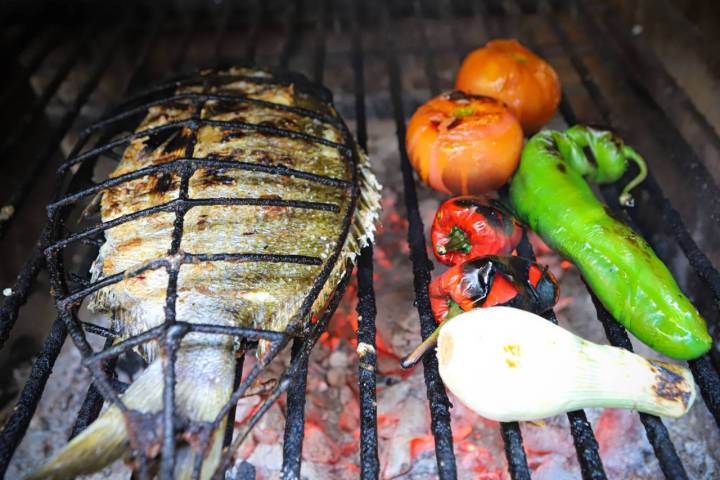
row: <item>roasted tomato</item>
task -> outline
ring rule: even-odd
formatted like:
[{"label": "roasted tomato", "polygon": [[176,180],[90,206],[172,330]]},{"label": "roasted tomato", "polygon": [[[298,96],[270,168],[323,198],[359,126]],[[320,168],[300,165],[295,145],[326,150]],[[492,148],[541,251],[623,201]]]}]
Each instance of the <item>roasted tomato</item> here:
[{"label": "roasted tomato", "polygon": [[522,236],[521,226],[503,206],[496,202],[473,196],[463,196],[452,198],[444,202],[437,210],[431,229],[431,235],[434,254],[438,261],[450,265],[454,265],[479,256],[488,255],[509,255],[518,244]]},{"label": "roasted tomato", "polygon": [[560,101],[560,84],[557,74],[549,64],[513,39],[489,41],[485,46],[470,53],[465,59],[458,73],[455,86],[459,90],[472,94],[489,96],[503,101],[519,120],[526,134],[531,134],[537,131],[553,117]]},{"label": "roasted tomato", "polygon": [[522,129],[515,118],[500,101],[487,97],[470,95],[460,92],[451,92],[435,97],[420,107],[413,115],[408,125],[406,143],[409,159],[422,180],[434,189],[453,195],[482,194],[493,191],[505,184],[517,167],[523,141]]}]

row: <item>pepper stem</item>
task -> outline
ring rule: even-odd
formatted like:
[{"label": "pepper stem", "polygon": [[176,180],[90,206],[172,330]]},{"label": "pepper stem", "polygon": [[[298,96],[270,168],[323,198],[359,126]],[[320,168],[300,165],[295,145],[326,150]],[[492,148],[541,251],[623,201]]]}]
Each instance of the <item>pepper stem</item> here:
[{"label": "pepper stem", "polygon": [[634,206],[634,200],[629,191],[634,188],[646,178],[647,174],[647,166],[645,161],[635,150],[628,146],[623,146],[623,153],[625,157],[635,162],[639,169],[638,175],[629,182],[624,188],[619,198],[620,204],[626,207],[630,207]]},{"label": "pepper stem", "polygon": [[448,241],[443,245],[437,245],[438,252],[442,255],[453,252],[462,252],[466,254],[471,252],[472,248],[467,235],[463,230],[456,226],[453,226],[448,236],[447,235]]},{"label": "pepper stem", "polygon": [[449,300],[448,301],[448,312],[444,321],[446,321],[464,312],[458,303],[457,303],[451,299]]},{"label": "pepper stem", "polygon": [[442,324],[436,328],[433,333],[418,346],[409,354],[401,359],[400,364],[403,369],[408,369],[414,366],[432,349],[436,347],[441,327],[442,329]]}]

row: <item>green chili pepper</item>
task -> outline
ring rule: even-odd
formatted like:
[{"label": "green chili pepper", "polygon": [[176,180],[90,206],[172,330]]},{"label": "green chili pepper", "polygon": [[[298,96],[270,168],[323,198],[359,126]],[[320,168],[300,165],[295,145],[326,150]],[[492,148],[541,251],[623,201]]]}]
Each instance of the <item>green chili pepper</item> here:
[{"label": "green chili pepper", "polygon": [[552,248],[574,262],[595,294],[610,313],[639,339],[657,351],[677,359],[694,359],[707,352],[713,343],[703,319],[680,289],[669,271],[642,237],[613,215],[609,209],[597,199],[585,179],[601,184],[617,181],[625,172],[630,160],[640,167],[640,174],[625,187],[620,198],[622,204],[631,205],[630,189],[644,179],[646,172],[645,162],[635,151],[610,132],[577,126],[564,132],[542,131],[531,138],[523,151],[519,167],[510,184],[510,195],[518,217],[525,222]]}]

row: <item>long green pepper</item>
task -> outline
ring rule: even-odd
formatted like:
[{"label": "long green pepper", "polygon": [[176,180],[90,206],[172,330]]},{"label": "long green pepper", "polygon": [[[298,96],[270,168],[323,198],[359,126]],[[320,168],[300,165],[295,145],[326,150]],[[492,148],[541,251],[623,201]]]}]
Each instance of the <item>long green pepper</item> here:
[{"label": "long green pepper", "polygon": [[707,352],[713,343],[703,319],[679,288],[672,275],[644,239],[616,217],[597,198],[586,181],[608,183],[616,181],[625,173],[629,159],[638,165],[641,173],[626,186],[619,200],[626,205],[633,203],[629,191],[646,176],[644,160],[632,149],[611,133],[577,125],[564,132],[544,130],[530,139],[524,149],[519,167],[510,184],[510,196],[518,217],[527,224],[552,248],[575,263],[590,287],[608,311],[636,337],[657,351],[675,359],[694,359]]}]

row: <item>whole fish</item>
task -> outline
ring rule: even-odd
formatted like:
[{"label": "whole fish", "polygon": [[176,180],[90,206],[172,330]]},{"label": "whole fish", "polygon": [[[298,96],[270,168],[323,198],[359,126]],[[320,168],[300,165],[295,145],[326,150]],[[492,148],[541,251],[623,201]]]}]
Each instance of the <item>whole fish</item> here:
[{"label": "whole fish", "polygon": [[[132,272],[155,260],[188,254],[202,257],[180,267],[177,282],[176,317],[178,321],[285,331],[321,312],[362,247],[372,241],[379,210],[379,186],[362,151],[352,142],[349,150],[341,146],[346,140],[344,125],[324,90],[298,77],[280,77],[268,70],[236,68],[222,71],[201,71],[199,82],[179,82],[174,98],[150,108],[135,133],[155,129],[151,135],[138,135],[129,142],[111,178],[186,157],[237,162],[264,167],[282,167],[284,173],[269,172],[267,168],[224,169],[221,163],[202,165],[189,176],[187,199],[260,199],[252,202],[197,202],[185,214],[180,245],[172,245],[175,212],[160,211],[122,223],[105,231],[105,240],[90,270],[93,282],[121,272]],[[213,421],[232,394],[236,344],[230,336],[193,333],[186,336],[177,352],[175,401],[179,415],[197,421]],[[168,277],[165,268],[147,270],[99,290],[89,301],[90,310],[110,316],[121,341],[164,323]],[[100,417],[29,478],[70,478],[102,468],[130,452],[125,420],[117,406],[110,406]],[[105,190],[100,196],[100,212],[103,223],[178,199],[182,180],[179,170],[142,176]],[[128,407],[145,413],[162,410],[163,372],[156,341],[138,349],[150,363],[121,397]],[[218,428],[206,453],[201,478],[208,478],[218,466],[224,424]],[[190,478],[195,453],[185,443],[176,449],[175,478]],[[307,317],[298,319],[304,301],[325,268],[331,269]],[[258,259],[234,259],[215,254],[259,254]],[[173,123],[200,117],[197,130]],[[188,96],[203,95],[204,104]],[[210,262],[203,255],[217,255]],[[284,256],[274,260],[262,255]]]}]

